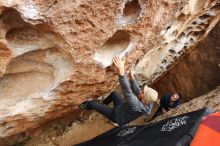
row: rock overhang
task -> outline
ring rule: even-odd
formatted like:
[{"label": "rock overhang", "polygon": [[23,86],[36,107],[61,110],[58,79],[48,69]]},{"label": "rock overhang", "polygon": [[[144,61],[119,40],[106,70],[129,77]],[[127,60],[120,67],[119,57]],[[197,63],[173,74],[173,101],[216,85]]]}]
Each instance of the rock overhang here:
[{"label": "rock overhang", "polygon": [[[144,64],[142,60],[143,55],[148,61],[148,65],[143,66],[148,69],[143,71],[149,75],[146,81],[153,81],[159,77],[168,70],[171,65],[175,63],[187,48],[192,48],[196,43],[196,39],[201,40],[217,22],[219,19],[219,1],[198,2],[191,1],[187,4],[182,2],[161,0],[157,2],[139,0],[117,1],[94,1],[89,0],[85,1],[51,1],[45,2],[38,0],[31,1],[4,1],[0,2],[1,8],[1,18],[0,29],[1,33],[0,46],[0,72],[2,85],[0,89],[5,91],[0,93],[4,95],[9,91],[12,93],[16,90],[16,94],[10,97],[16,96],[20,102],[15,102],[12,97],[11,107],[7,107],[2,104],[0,112],[4,113],[0,120],[1,130],[1,137],[8,137],[31,128],[39,125],[51,119],[62,116],[62,114],[72,111],[71,106],[75,106],[88,98],[103,95],[111,91],[115,86],[117,82],[117,78],[116,71],[112,65],[111,59],[115,55],[122,57],[126,57],[126,69],[135,66],[136,60],[140,60],[137,69],[139,69],[140,64]],[[15,129],[20,123],[18,119],[23,119],[26,126],[22,129]],[[18,88],[14,88],[14,82],[17,82]],[[32,88],[34,90],[23,91],[28,88]],[[11,90],[6,90],[4,85],[6,85]],[[200,4],[198,8],[196,4]]]}]

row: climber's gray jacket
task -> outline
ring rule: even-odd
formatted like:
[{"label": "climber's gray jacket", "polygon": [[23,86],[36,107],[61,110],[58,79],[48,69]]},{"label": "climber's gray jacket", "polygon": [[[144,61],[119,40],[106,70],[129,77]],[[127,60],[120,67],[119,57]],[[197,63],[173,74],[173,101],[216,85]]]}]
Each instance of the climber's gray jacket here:
[{"label": "climber's gray jacket", "polygon": [[[119,80],[126,102],[121,105],[116,109],[115,110],[115,119],[119,125],[119,126],[123,126],[131,121],[135,119],[143,114],[150,114],[153,104],[144,105],[137,97],[141,90],[137,84],[135,80],[131,80],[131,87],[128,80],[125,76],[119,76]],[[132,93],[134,92],[134,94]],[[133,89],[133,92],[132,91]]]}]

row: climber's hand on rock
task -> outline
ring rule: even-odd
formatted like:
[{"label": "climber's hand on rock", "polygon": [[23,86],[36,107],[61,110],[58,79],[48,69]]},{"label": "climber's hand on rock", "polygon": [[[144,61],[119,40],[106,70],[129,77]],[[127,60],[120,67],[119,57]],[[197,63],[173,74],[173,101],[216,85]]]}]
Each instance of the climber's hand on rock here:
[{"label": "climber's hand on rock", "polygon": [[163,108],[162,111],[164,113],[168,112]]},{"label": "climber's hand on rock", "polygon": [[130,80],[134,80],[134,78],[133,71],[131,69],[128,74],[129,81]]},{"label": "climber's hand on rock", "polygon": [[117,56],[113,58],[113,62],[118,69],[119,70],[119,74],[122,76],[126,75],[125,74],[125,67],[124,69],[125,60],[123,60]]}]

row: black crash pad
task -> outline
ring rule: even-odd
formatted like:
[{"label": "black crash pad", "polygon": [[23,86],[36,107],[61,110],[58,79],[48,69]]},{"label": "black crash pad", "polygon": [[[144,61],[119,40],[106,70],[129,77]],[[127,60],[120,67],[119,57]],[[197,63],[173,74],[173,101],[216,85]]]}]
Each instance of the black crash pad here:
[{"label": "black crash pad", "polygon": [[129,126],[122,128],[117,127],[110,130],[88,141],[75,145],[78,146],[184,146],[189,144],[194,135],[196,128],[200,121],[206,110],[207,109],[203,109],[192,112],[173,117],[168,118],[164,120],[158,122],[147,124],[135,126]]}]

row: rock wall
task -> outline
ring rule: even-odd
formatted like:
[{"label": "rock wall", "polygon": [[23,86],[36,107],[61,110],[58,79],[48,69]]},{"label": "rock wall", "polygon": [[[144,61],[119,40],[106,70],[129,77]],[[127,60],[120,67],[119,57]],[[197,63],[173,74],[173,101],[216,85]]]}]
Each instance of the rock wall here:
[{"label": "rock wall", "polygon": [[176,14],[176,18],[171,24],[167,26],[167,28],[160,33],[161,41],[160,45],[157,45],[144,55],[143,59],[139,61],[135,69],[136,78],[138,78],[140,85],[147,84],[153,84],[163,77],[168,71],[180,61],[183,56],[184,56],[193,49],[194,49],[197,44],[205,38],[213,27],[218,23],[219,19],[219,1],[212,2],[210,1],[196,1],[188,1],[188,6],[182,7],[180,11]]},{"label": "rock wall", "polygon": [[180,92],[183,96],[182,100],[185,101],[189,101],[189,100],[207,93],[215,88],[220,85],[220,77],[219,79],[220,71],[220,66],[219,68],[220,60],[220,23],[218,23],[205,40],[204,40],[194,49],[188,54],[173,68],[163,77],[152,86],[162,95],[168,92]]},{"label": "rock wall", "polygon": [[[64,115],[76,109],[76,105],[82,102],[89,97],[97,97],[105,94],[111,91],[117,83],[117,76],[115,68],[112,64],[112,58],[115,54],[121,57],[126,57],[126,68],[134,67],[139,62],[146,62],[141,60],[143,56],[150,64],[146,72],[151,71],[151,76],[146,80],[152,82],[169,70],[171,64],[174,64],[179,58],[188,48],[192,48],[198,41],[203,39],[219,20],[219,0],[204,0],[200,1],[188,0],[158,0],[154,1],[138,0],[125,0],[121,1],[99,0],[67,0],[63,1],[51,0],[47,1],[39,0],[25,0],[21,1],[1,0],[0,3],[0,117],[0,143],[11,144],[18,140],[18,134],[22,132],[21,136],[28,134],[28,130],[35,128],[44,123],[50,120]],[[173,46],[179,46],[174,49]]]}]

